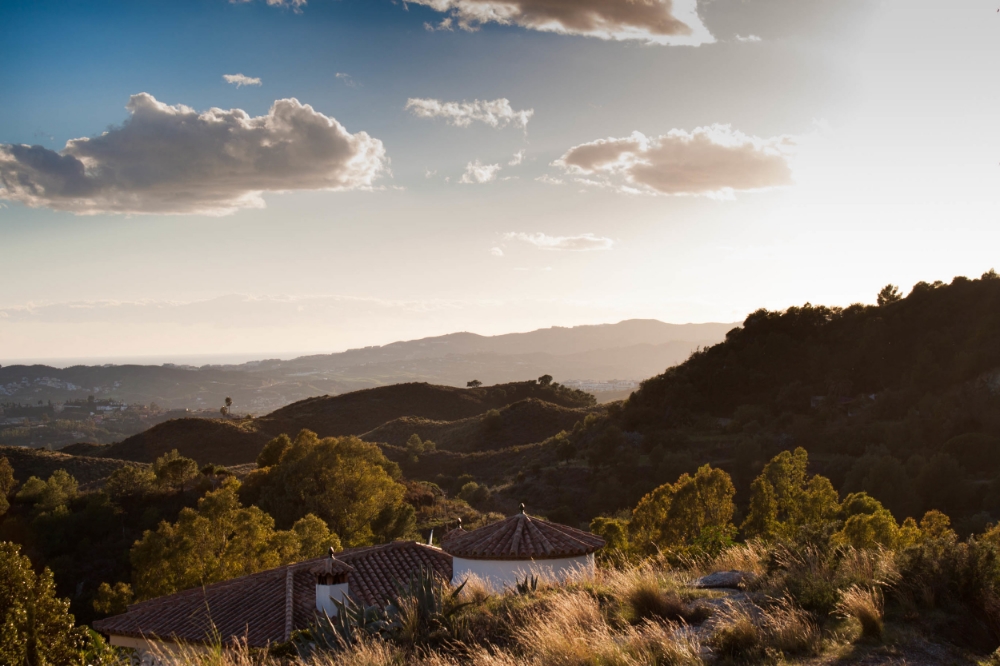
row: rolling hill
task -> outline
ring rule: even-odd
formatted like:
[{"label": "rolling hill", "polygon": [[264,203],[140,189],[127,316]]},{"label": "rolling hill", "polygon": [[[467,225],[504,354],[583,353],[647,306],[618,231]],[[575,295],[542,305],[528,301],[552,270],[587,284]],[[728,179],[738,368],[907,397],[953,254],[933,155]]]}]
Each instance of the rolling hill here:
[{"label": "rolling hill", "polygon": [[[494,433],[493,429],[480,429],[489,443],[491,437],[504,437],[499,432],[508,432],[510,441],[539,441],[585,418],[584,408],[594,406],[592,395],[558,386],[543,386],[533,381],[464,389],[426,384],[402,384],[364,390],[336,396],[323,396],[300,401],[257,419],[177,419],[165,422],[102,450],[100,456],[148,463],[172,449],[203,464],[235,465],[253,462],[264,444],[274,436],[284,433],[293,436],[304,428],[323,436],[360,435],[373,431],[387,423],[408,419],[440,423],[473,419],[493,409],[502,409],[515,403],[525,403],[512,412],[508,409],[500,420],[511,424]],[[468,438],[476,434],[472,422],[459,426]],[[532,424],[526,426],[518,416],[525,415]]]}]

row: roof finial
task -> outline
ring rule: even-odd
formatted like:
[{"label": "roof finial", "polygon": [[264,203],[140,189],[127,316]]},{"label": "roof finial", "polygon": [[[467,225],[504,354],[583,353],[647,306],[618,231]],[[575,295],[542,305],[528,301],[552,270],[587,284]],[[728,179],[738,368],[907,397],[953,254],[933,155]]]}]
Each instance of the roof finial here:
[{"label": "roof finial", "polygon": [[459,517],[457,519],[457,529],[462,529],[462,519],[463,518]]},{"label": "roof finial", "polygon": [[519,506],[519,511],[522,516],[525,512],[525,505],[522,501]]},{"label": "roof finial", "polygon": [[329,549],[329,556],[332,558],[334,558],[335,554],[335,550],[333,546],[332,545]]}]

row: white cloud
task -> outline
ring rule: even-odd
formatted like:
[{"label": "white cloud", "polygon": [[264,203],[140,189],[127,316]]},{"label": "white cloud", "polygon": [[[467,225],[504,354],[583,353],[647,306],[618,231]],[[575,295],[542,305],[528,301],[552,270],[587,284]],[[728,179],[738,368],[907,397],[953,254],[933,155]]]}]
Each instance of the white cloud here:
[{"label": "white cloud", "polygon": [[449,17],[441,20],[440,23],[436,26],[429,22],[424,22],[424,27],[428,32],[443,31],[453,32],[453,19]]},{"label": "white cloud", "polygon": [[503,237],[508,240],[519,240],[530,244],[540,249],[548,250],[581,251],[610,250],[615,243],[612,239],[588,233],[575,236],[551,236],[541,233],[508,232]]},{"label": "white cloud", "polygon": [[603,139],[575,146],[554,163],[570,174],[591,177],[590,184],[611,186],[622,192],[637,193],[641,192],[681,195],[731,196],[732,192],[760,190],[792,184],[789,154],[795,143],[790,137],[760,138],[743,134],[726,125],[715,125],[696,129],[692,132],[675,129],[665,135],[649,138],[637,132],[626,138]]},{"label": "white cloud", "polygon": [[481,122],[495,128],[503,128],[510,124],[521,127],[526,130],[528,122],[534,113],[533,109],[521,110],[517,111],[512,108],[508,99],[504,98],[488,101],[475,100],[471,102],[443,102],[435,99],[409,98],[405,108],[418,117],[431,119],[436,118],[445,118],[448,123],[460,127],[468,127],[474,122]]},{"label": "white cloud", "polygon": [[499,247],[494,247],[490,249],[490,254],[493,256],[498,257],[502,257],[505,255],[504,254],[503,250]]},{"label": "white cloud", "polygon": [[508,166],[517,166],[523,163],[526,152],[523,148],[516,153],[515,153],[512,159],[508,162]]},{"label": "white cloud", "polygon": [[335,73],[335,78],[341,81],[349,87],[357,87],[356,83],[353,79],[350,74],[340,72]]},{"label": "white cloud", "polygon": [[495,23],[518,26],[534,30],[617,40],[639,40],[655,44],[695,46],[716,41],[697,14],[697,0],[409,0],[414,4],[424,5],[439,12],[448,13],[463,30],[475,30],[484,23]]},{"label": "white cloud", "polygon": [[502,167],[498,164],[483,164],[478,160],[467,164],[466,170],[459,182],[465,184],[482,184],[494,181]]},{"label": "white cloud", "polygon": [[250,77],[246,76],[241,73],[235,74],[226,74],[222,76],[227,83],[235,84],[237,88],[244,86],[260,86],[262,83],[261,79],[257,77]]},{"label": "white cloud", "polygon": [[265,206],[261,193],[297,190],[347,190],[368,188],[388,167],[383,143],[364,132],[350,134],[339,122],[294,99],[276,100],[266,116],[252,117],[241,109],[224,110],[216,108],[200,113],[184,105],[169,106],[144,93],[132,96],[126,107],[131,115],[121,126],[109,129],[98,137],[69,140],[60,153],[37,146],[0,144],[0,197],[34,207],[45,207],[82,214],[112,213],[225,214],[243,208]]},{"label": "white cloud", "polygon": [[[307,6],[307,0],[266,0],[266,5],[273,7],[291,8],[294,12],[300,12],[302,7]],[[232,4],[244,4],[254,1],[252,0],[228,0]]]},{"label": "white cloud", "polygon": [[736,40],[740,42],[761,42],[762,38],[756,35],[752,34],[747,36],[743,36],[736,34]]},{"label": "white cloud", "polygon": [[554,177],[548,174],[544,174],[534,179],[538,182],[553,185],[563,185],[565,181],[559,178]]},{"label": "white cloud", "polygon": [[424,173],[425,177],[425,178],[429,179],[433,177],[437,174],[437,170],[432,170],[428,168],[426,168]]}]

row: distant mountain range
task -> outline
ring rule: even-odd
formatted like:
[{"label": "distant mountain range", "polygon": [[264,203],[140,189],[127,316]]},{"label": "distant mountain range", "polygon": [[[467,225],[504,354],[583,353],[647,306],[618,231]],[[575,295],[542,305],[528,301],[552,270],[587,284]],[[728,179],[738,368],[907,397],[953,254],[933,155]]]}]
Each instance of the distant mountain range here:
[{"label": "distant mountain range", "polygon": [[162,408],[216,409],[227,396],[234,399],[234,412],[262,414],[304,398],[319,395],[334,395],[365,388],[417,381],[449,386],[462,386],[473,378],[488,384],[522,381],[550,373],[559,383],[571,380],[643,380],[685,360],[693,350],[720,342],[736,324],[715,323],[675,325],[653,320],[628,320],[615,324],[554,328],[495,336],[459,333],[345,351],[341,353],[305,356],[289,360],[263,360],[234,365],[181,366],[121,365],[54,367],[42,365],[15,365],[0,367],[0,402],[64,401],[94,395],[100,398],[115,398],[131,403],[156,403]]}]

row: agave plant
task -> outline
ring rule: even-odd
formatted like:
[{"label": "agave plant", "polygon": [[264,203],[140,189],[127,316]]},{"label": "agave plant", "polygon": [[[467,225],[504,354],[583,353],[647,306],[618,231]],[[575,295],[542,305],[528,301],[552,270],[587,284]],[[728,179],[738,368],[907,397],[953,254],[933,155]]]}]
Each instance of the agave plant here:
[{"label": "agave plant", "polygon": [[397,585],[397,594],[386,607],[386,613],[397,629],[396,636],[406,642],[415,643],[441,640],[454,635],[454,619],[458,611],[473,602],[458,603],[457,600],[466,583],[464,582],[453,590],[448,590],[445,582],[429,570],[422,568],[411,576],[408,585]]},{"label": "agave plant", "polygon": [[536,591],[538,586],[538,575],[526,575],[523,581],[517,579],[515,586],[515,592],[519,595],[527,595]]},{"label": "agave plant", "polygon": [[295,639],[295,647],[304,658],[319,652],[337,651],[351,647],[362,637],[383,638],[391,636],[399,629],[399,625],[386,609],[376,606],[362,606],[349,597],[343,601],[333,600],[338,612],[332,617],[324,612],[322,617],[317,617],[306,632]]}]

